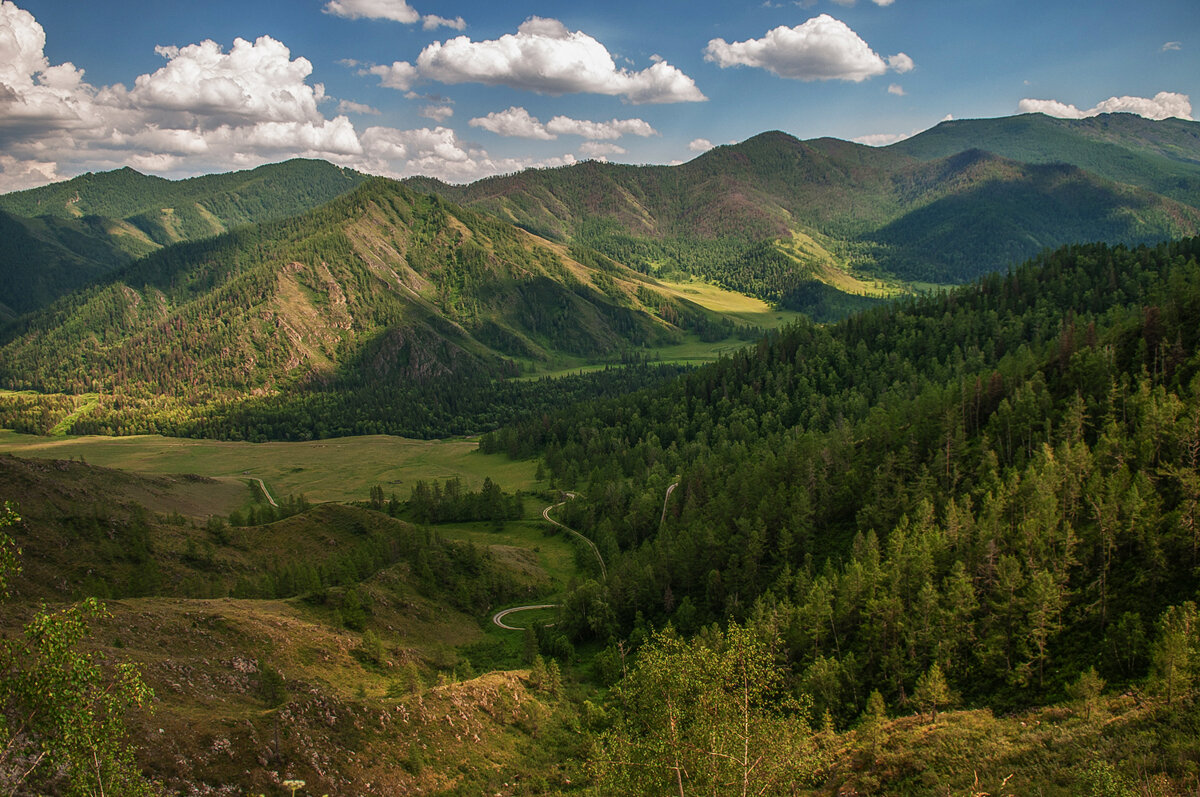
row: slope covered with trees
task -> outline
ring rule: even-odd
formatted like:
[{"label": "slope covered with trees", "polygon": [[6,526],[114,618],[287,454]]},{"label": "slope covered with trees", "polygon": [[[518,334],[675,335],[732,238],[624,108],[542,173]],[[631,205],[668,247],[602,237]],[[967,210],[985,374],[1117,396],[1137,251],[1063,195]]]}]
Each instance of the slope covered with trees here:
[{"label": "slope covered with trees", "polygon": [[[3,333],[0,381],[9,388],[55,394],[101,394],[89,416],[74,422],[76,431],[167,431],[229,436],[249,424],[284,437],[387,431],[447,434],[479,428],[476,420],[464,428],[448,426],[443,417],[487,413],[490,380],[518,373],[517,361],[535,362],[562,355],[617,361],[625,351],[681,340],[684,329],[725,338],[735,326],[690,302],[659,293],[651,280],[595,253],[553,246],[511,226],[380,178],[308,214],[238,230],[199,242],[175,245],[131,264],[110,278],[10,325]],[[466,402],[476,406],[467,413],[454,406]]]},{"label": "slope covered with trees", "polygon": [[934,666],[965,704],[1011,708],[1059,700],[1089,667],[1112,684],[1137,683],[1170,702],[1199,664],[1194,646],[1175,650],[1174,635],[1192,628],[1200,551],[1200,481],[1200,240],[1148,248],[1073,246],[951,293],[868,311],[828,328],[799,324],[733,357],[641,394],[583,406],[485,437],[483,448],[541,452],[558,482],[582,493],[562,509],[562,520],[593,537],[608,562],[608,580],[584,583],[566,600],[562,627],[578,639],[635,640],[668,621],[685,634],[732,617],[779,638],[789,677],[813,699],[815,714],[844,724],[861,713],[875,688],[889,705],[909,706]]},{"label": "slope covered with trees", "polygon": [[[814,282],[845,293],[875,295],[870,283],[880,279],[956,284],[1019,263],[1044,249],[1087,239],[1140,245],[1200,231],[1199,194],[1167,189],[1193,173],[1200,147],[1190,123],[1136,121],[1120,116],[1105,121],[1112,137],[1123,142],[1155,135],[1165,143],[1139,150],[1065,131],[1043,116],[964,122],[959,136],[947,135],[944,124],[905,143],[881,149],[833,139],[801,141],[778,131],[759,135],[739,144],[719,147],[683,165],[667,167],[637,167],[593,162],[488,179],[466,186],[449,186],[422,179],[410,184],[489,212],[547,237],[586,244],[641,271],[701,275],[732,288],[797,309],[811,309]],[[790,265],[768,289],[752,266],[764,244],[790,239],[795,232],[823,242],[827,251]],[[809,267],[825,258],[864,284],[850,290]],[[1152,162],[1156,178],[1131,179]],[[1012,139],[1022,146],[988,148],[996,141]],[[1114,148],[1125,154],[1124,160],[1110,158]]]}]

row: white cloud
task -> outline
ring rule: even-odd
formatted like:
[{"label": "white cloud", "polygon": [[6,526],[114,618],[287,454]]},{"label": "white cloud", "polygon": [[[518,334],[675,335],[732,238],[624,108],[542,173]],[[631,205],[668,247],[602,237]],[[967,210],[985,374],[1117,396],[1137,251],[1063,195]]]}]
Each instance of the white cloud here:
[{"label": "white cloud", "polygon": [[543,140],[551,140],[555,138],[536,117],[531,116],[525,108],[513,106],[504,111],[489,113],[486,117],[474,118],[469,121],[470,126],[481,128],[501,136]]},{"label": "white cloud", "polygon": [[622,155],[627,154],[627,150],[615,144],[604,142],[590,141],[586,141],[579,148],[580,153],[587,157],[598,159],[605,159],[610,155]]},{"label": "white cloud", "polygon": [[1021,100],[1018,107],[1021,113],[1041,113],[1060,118],[1079,119],[1106,113],[1126,112],[1157,120],[1175,117],[1186,120],[1192,120],[1192,108],[1189,96],[1185,94],[1168,92],[1159,92],[1152,98],[1131,96],[1111,97],[1090,109],[1082,110],[1073,105],[1054,100],[1033,99],[1027,98]]},{"label": "white cloud", "polygon": [[544,159],[510,158],[492,159],[486,151],[461,142],[452,130],[440,126],[432,129],[402,130],[380,127],[369,127],[361,137],[365,152],[364,170],[395,177],[426,175],[453,182],[468,182],[492,175],[516,172],[526,168],[563,166],[575,163],[577,159],[570,154]]},{"label": "white cloud", "polygon": [[422,19],[424,30],[433,30],[439,27],[445,27],[460,31],[464,30],[466,26],[464,19],[460,16],[453,19],[446,18],[431,14],[425,15]]},{"label": "white cloud", "polygon": [[696,138],[689,143],[688,147],[692,152],[702,153],[712,149],[714,146],[712,142],[703,138]]},{"label": "white cloud", "polygon": [[[710,41],[705,51],[705,60],[716,63],[721,67],[744,66],[763,68],[781,77],[808,81],[836,79],[857,82],[883,74],[888,70],[889,64],[875,52],[845,23],[823,13],[794,28],[781,26],[771,30],[763,38],[731,43],[719,38]],[[892,69],[903,72],[913,69],[912,59],[901,53],[889,58]]]},{"label": "white cloud", "polygon": [[887,57],[886,60],[890,69],[901,74],[912,71],[915,67],[913,59],[905,53],[901,52]]},{"label": "white cloud", "polygon": [[340,100],[337,110],[339,114],[345,114],[350,113],[362,115],[380,115],[380,111],[369,105],[347,100]]},{"label": "white cloud", "polygon": [[62,179],[57,172],[56,163],[31,160],[20,160],[10,155],[0,154],[0,193],[6,193],[39,186]]},{"label": "white cloud", "polygon": [[906,92],[902,86],[898,84],[890,84],[887,89],[887,93],[898,96],[905,96]]},{"label": "white cloud", "polygon": [[626,135],[645,137],[657,135],[657,131],[648,123],[639,118],[623,119],[615,119],[605,122],[598,122],[574,119],[561,115],[552,118],[546,125],[546,131],[556,135],[575,135],[594,140],[614,140]]},{"label": "white cloud", "polygon": [[398,61],[390,65],[377,65],[361,70],[359,74],[371,74],[380,77],[380,85],[385,87],[403,91],[408,91],[418,78],[417,71],[410,63]]},{"label": "white cloud", "polygon": [[418,56],[416,67],[421,77],[448,84],[471,83],[508,87],[548,94],[589,93],[623,97],[633,104],[699,101],[706,99],[691,78],[665,61],[658,61],[642,71],[618,69],[607,49],[598,41],[582,31],[571,32],[558,20],[530,16],[518,29],[517,34],[505,34],[498,39],[475,42],[466,36],[429,44]]},{"label": "white cloud", "polygon": [[441,124],[454,115],[454,109],[449,105],[429,105],[422,108],[419,112],[421,116],[435,121]]},{"label": "white cloud", "polygon": [[206,127],[261,121],[282,122],[314,122],[323,118],[316,105],[325,98],[323,84],[309,85],[306,81],[312,71],[311,63],[302,57],[291,60],[289,48],[269,36],[261,36],[253,44],[239,37],[227,54],[212,40],[181,47],[157,47],[155,51],[168,60],[167,64],[153,73],[138,76],[128,98],[136,108],[185,113],[189,120]]},{"label": "white cloud", "polygon": [[1161,48],[1161,52],[1178,51],[1182,49],[1182,43],[1179,41],[1168,41],[1163,44]]},{"label": "white cloud", "polygon": [[876,147],[886,146],[909,138],[918,131],[902,134],[894,134],[886,133],[865,135],[853,138],[852,141],[869,146]]},{"label": "white cloud", "polygon": [[573,135],[595,140],[614,140],[626,135],[647,137],[659,134],[650,124],[641,119],[615,119],[605,122],[573,119],[562,115],[554,117],[545,125],[521,107],[514,107],[501,112],[492,112],[485,117],[470,119],[469,124],[503,136],[543,140],[554,140],[560,135]]},{"label": "white cloud", "polygon": [[351,19],[367,18],[372,19],[384,19],[409,24],[416,23],[420,18],[419,13],[403,0],[330,0],[323,8],[324,13]]}]

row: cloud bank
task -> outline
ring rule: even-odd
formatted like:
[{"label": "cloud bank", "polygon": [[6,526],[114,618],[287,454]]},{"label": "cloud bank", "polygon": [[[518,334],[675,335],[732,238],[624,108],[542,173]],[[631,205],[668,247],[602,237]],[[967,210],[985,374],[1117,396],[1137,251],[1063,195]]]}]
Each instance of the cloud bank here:
[{"label": "cloud bank", "polygon": [[615,119],[605,122],[572,119],[562,115],[554,117],[544,125],[524,108],[513,106],[504,111],[490,113],[485,117],[471,119],[468,124],[502,136],[541,140],[554,140],[560,135],[575,135],[595,141],[614,140],[626,135],[645,137],[658,135],[657,131],[648,123],[641,119]]},{"label": "cloud bank", "polygon": [[1020,113],[1041,113],[1059,118],[1078,119],[1095,116],[1100,114],[1121,112],[1137,114],[1149,119],[1158,120],[1175,118],[1192,121],[1192,108],[1189,96],[1185,94],[1168,92],[1159,92],[1152,98],[1129,96],[1111,97],[1090,109],[1082,110],[1073,105],[1054,100],[1032,99],[1022,99],[1018,106]]},{"label": "cloud bank", "polygon": [[[86,82],[84,72],[69,62],[52,66],[45,54],[46,33],[33,15],[6,0],[0,3],[0,193],[31,187],[83,171],[126,167],[175,176],[248,167],[288,157],[321,158],[365,171],[397,177],[424,174],[464,181],[533,166],[551,166],[574,162],[575,157],[494,159],[483,149],[461,142],[451,130],[439,125],[454,112],[448,103],[429,104],[422,112],[438,126],[407,131],[380,126],[357,130],[345,114],[379,114],[370,106],[342,99],[331,119],[320,110],[328,100],[323,84],[311,81],[313,64],[268,35],[252,41],[237,38],[227,50],[215,41],[155,48],[165,63],[155,71],[137,76],[130,88],[123,84],[97,87]],[[404,3],[393,0],[340,0],[339,8],[348,13],[406,16]],[[398,86],[415,79],[403,70],[388,67],[380,78]]]}]

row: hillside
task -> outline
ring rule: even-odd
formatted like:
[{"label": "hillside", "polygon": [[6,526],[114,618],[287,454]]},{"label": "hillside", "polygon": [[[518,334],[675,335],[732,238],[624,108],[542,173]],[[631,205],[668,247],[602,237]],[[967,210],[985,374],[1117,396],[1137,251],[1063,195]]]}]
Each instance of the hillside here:
[{"label": "hillside", "polygon": [[0,253],[0,284],[13,310],[23,314],[48,304],[51,300],[90,283],[141,256],[173,243],[210,237],[239,226],[294,216],[324,203],[360,184],[366,176],[322,161],[294,160],[249,170],[176,181],[141,174],[129,168],[103,173],[89,173],[59,183],[0,196],[0,219],[8,233]]},{"label": "hillside", "polygon": [[947,121],[886,149],[924,160],[937,160],[974,147],[1003,157],[1034,164],[1058,163],[1072,165],[1105,179],[1136,186],[1196,207],[1200,206],[1200,123],[1178,119],[1155,121],[1131,114],[1106,114],[1077,120],[1053,118],[1039,113],[995,119]]},{"label": "hillside", "polygon": [[[481,389],[494,377],[517,374],[519,362],[536,363],[564,355],[613,362],[628,350],[680,341],[684,329],[727,337],[735,326],[686,299],[667,296],[651,280],[587,250],[569,250],[482,215],[378,178],[308,214],[241,229],[196,243],[174,245],[131,264],[105,280],[22,319],[4,332],[0,360],[0,385],[48,393],[101,393],[97,415],[141,401],[146,406],[138,421],[147,432],[195,415],[206,419],[244,401],[333,386],[391,392],[392,402],[407,391],[448,390],[446,384],[468,380]],[[146,427],[147,414],[160,418]]]},{"label": "hillside", "polygon": [[[486,649],[519,666],[502,644],[499,654],[478,623],[494,604],[539,597],[551,583],[535,554],[505,546],[459,542],[364,507],[336,504],[307,507],[295,502],[278,511],[255,499],[247,486],[187,475],[147,477],[69,461],[32,461],[0,456],[0,496],[19,496],[21,521],[3,530],[20,546],[20,572],[9,572],[0,629],[7,640],[35,610],[85,596],[105,598],[108,613],[96,622],[85,652],[136,665],[155,696],[153,712],[134,712],[127,719],[138,749],[138,764],[171,791],[277,791],[282,771],[316,789],[382,795],[454,790],[493,793],[516,778],[568,784],[579,768],[552,757],[565,749],[560,741],[547,750],[546,735],[563,734],[568,716],[559,694],[522,668],[475,674],[470,657]],[[1,693],[0,709],[8,711],[10,692]],[[53,772],[39,783],[53,785]]]},{"label": "hillside", "polygon": [[[624,638],[627,646],[668,621],[686,636],[729,618],[774,644],[783,679],[812,697],[813,715],[849,725],[864,712],[872,689],[903,712],[921,707],[934,666],[960,706],[1010,711],[1062,702],[1089,668],[1118,689],[1136,685],[1168,707],[1180,692],[1164,646],[1191,627],[1197,590],[1197,454],[1200,442],[1200,241],[1193,239],[1152,248],[1076,246],[1050,253],[1004,277],[994,275],[946,295],[868,311],[826,328],[800,324],[742,353],[651,391],[580,407],[484,438],[483,449],[539,452],[557,481],[585,496],[563,507],[562,521],[590,535],[609,561],[607,581],[587,583],[566,599],[560,625],[578,642]],[[1186,771],[1160,755],[1151,765],[1186,783]],[[1200,656],[1192,641],[1177,665],[1196,674]],[[617,441],[636,441],[621,458],[611,456]]]},{"label": "hillside", "polygon": [[[1160,145],[1121,151],[1132,164],[1123,170],[1111,165],[1113,143],[1064,133],[1052,121],[1021,117],[937,128],[900,145],[879,149],[832,139],[801,141],[781,132],[764,133],[739,144],[718,147],[685,164],[671,167],[635,167],[592,162],[489,179],[467,186],[449,186],[422,179],[408,181],[414,186],[481,209],[550,238],[585,244],[646,273],[695,273],[737,290],[802,310],[822,310],[812,292],[878,298],[912,290],[912,282],[958,283],[1017,263],[1045,249],[1084,239],[1144,244],[1200,231],[1200,204],[1189,190],[1177,190],[1200,158],[1200,147],[1191,128],[1122,117],[1107,121],[1110,137],[1125,142],[1162,130]],[[815,243],[803,257],[785,259],[762,248],[799,235]],[[1156,179],[1128,180],[1152,161],[1162,167]],[[994,153],[990,143],[1010,137],[1022,145]],[[1064,153],[1089,143],[1089,157],[1071,160]],[[762,283],[763,269],[776,274],[773,286]],[[829,315],[845,315],[845,306]]]}]

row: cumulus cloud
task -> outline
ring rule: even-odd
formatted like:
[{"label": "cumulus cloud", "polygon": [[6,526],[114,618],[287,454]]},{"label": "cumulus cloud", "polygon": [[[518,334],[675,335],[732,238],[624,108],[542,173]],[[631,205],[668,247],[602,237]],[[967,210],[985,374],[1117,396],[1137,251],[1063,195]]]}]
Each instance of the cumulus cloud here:
[{"label": "cumulus cloud", "polygon": [[543,140],[554,140],[560,135],[573,135],[595,140],[614,140],[626,135],[647,137],[659,134],[649,123],[641,119],[615,119],[605,122],[579,120],[560,115],[552,118],[549,122],[544,124],[525,109],[515,106],[503,111],[490,113],[485,117],[470,119],[469,124],[503,136]]},{"label": "cumulus cloud", "polygon": [[905,53],[901,52],[887,57],[886,60],[890,69],[901,74],[912,71],[915,67],[913,59]]},{"label": "cumulus cloud", "polygon": [[422,108],[419,112],[421,116],[435,121],[441,123],[453,116],[454,112],[453,107],[449,105],[429,105]]},{"label": "cumulus cloud", "polygon": [[771,30],[762,38],[730,43],[721,38],[710,40],[705,51],[705,60],[716,63],[719,67],[744,66],[762,68],[784,78],[810,81],[835,79],[858,82],[883,74],[890,68],[899,72],[909,72],[914,66],[911,58],[902,53],[892,56],[886,61],[876,53],[845,23],[827,14],[822,14],[792,28],[781,26]]},{"label": "cumulus cloud", "polygon": [[6,193],[39,186],[62,179],[58,173],[56,163],[31,160],[20,160],[10,155],[0,154],[0,193]]},{"label": "cumulus cloud", "polygon": [[545,159],[507,158],[494,159],[484,150],[460,141],[451,129],[440,127],[412,130],[400,130],[383,127],[372,127],[365,130],[361,138],[367,157],[365,170],[394,177],[429,175],[453,182],[465,182],[496,174],[509,173],[532,167],[553,167],[573,164],[578,160],[570,154]]},{"label": "cumulus cloud", "polygon": [[605,161],[609,155],[622,155],[627,154],[627,150],[613,143],[593,141],[587,141],[582,144],[579,149],[584,156]]},{"label": "cumulus cloud", "polygon": [[714,148],[714,144],[709,140],[702,138],[696,138],[691,141],[688,146],[689,150],[694,152],[701,153],[705,152]]},{"label": "cumulus cloud", "polygon": [[1161,52],[1178,51],[1182,49],[1182,43],[1179,41],[1169,41],[1164,43],[1161,47]]},{"label": "cumulus cloud", "polygon": [[689,76],[661,59],[642,71],[618,68],[605,46],[582,31],[570,31],[560,21],[534,16],[525,21],[515,34],[506,34],[495,40],[478,41],[462,36],[428,45],[416,58],[416,69],[422,78],[449,84],[472,83],[508,87],[547,94],[590,93],[621,97],[634,104],[702,101],[706,99]]},{"label": "cumulus cloud", "polygon": [[898,96],[905,96],[906,92],[902,86],[898,84],[890,84],[887,89],[887,93]]},{"label": "cumulus cloud", "polygon": [[501,136],[543,140],[551,140],[557,137],[550,133],[538,119],[529,114],[525,108],[515,106],[503,111],[489,113],[486,117],[474,118],[469,121],[469,126],[478,127]]},{"label": "cumulus cloud", "polygon": [[324,13],[351,19],[365,18],[389,20],[411,25],[420,19],[419,13],[404,0],[331,0],[323,8]]},{"label": "cumulus cloud", "polygon": [[[131,85],[96,86],[86,83],[83,71],[69,63],[52,65],[45,55],[45,31],[32,15],[8,1],[0,2],[0,192],[27,188],[84,171],[129,167],[174,176],[256,166],[268,161],[297,156],[322,158],[365,171],[399,177],[421,173],[459,182],[534,166],[557,166],[577,161],[572,153],[550,158],[492,158],[484,149],[460,142],[447,127],[400,130],[376,125],[360,133],[344,114],[378,114],[373,107],[342,99],[333,118],[325,117],[320,108],[328,99],[321,84],[311,80],[313,68],[308,59],[293,56],[285,44],[265,35],[253,42],[237,38],[228,50],[212,41],[156,50],[165,62],[158,70],[137,76]],[[416,78],[393,65],[377,72],[384,81],[398,85]],[[444,121],[451,105],[442,98],[427,98],[426,114]],[[399,4],[342,1],[342,10],[399,9]]]},{"label": "cumulus cloud", "polygon": [[361,70],[359,74],[371,74],[379,77],[381,86],[402,91],[409,91],[418,78],[417,71],[410,63],[398,61],[390,65],[375,65]]},{"label": "cumulus cloud", "polygon": [[1080,119],[1106,113],[1126,112],[1157,120],[1172,118],[1192,120],[1192,108],[1189,96],[1184,93],[1158,92],[1153,98],[1130,96],[1111,97],[1086,110],[1082,110],[1074,105],[1055,100],[1022,98],[1018,106],[1021,113],[1042,113],[1059,118]]}]

